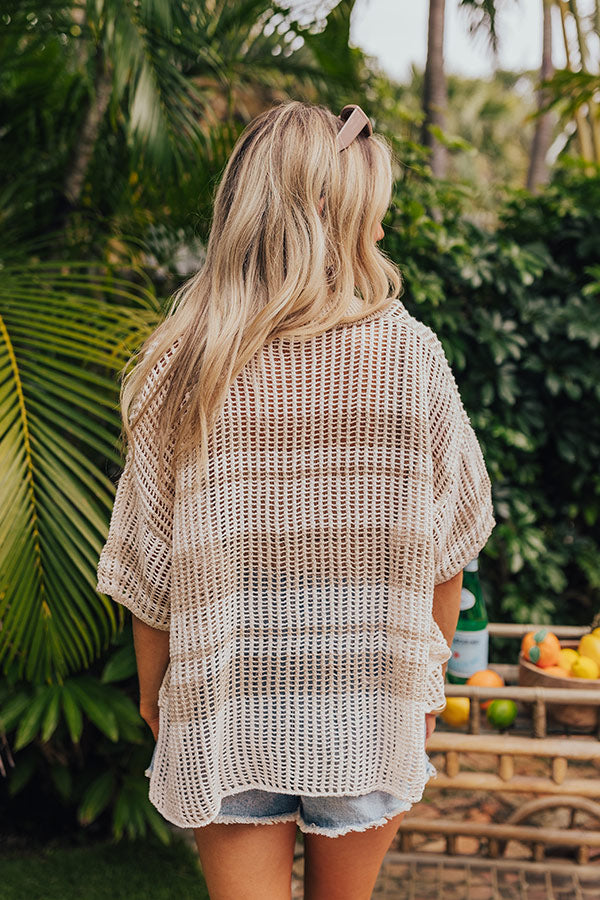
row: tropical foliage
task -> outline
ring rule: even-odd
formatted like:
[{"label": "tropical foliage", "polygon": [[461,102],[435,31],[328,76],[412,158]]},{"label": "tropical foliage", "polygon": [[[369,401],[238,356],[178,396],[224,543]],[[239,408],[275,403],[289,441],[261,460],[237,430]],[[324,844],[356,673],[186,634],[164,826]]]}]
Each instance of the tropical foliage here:
[{"label": "tropical foliage", "polygon": [[590,178],[575,168],[566,167],[556,172],[553,184],[536,198],[523,189],[510,191],[500,211],[500,226],[494,231],[485,230],[462,214],[462,192],[420,175],[418,185],[409,168],[398,188],[387,231],[389,252],[403,268],[407,286],[404,303],[419,319],[427,322],[442,339],[485,456],[493,486],[497,526],[487,544],[481,568],[494,620],[588,624],[600,610],[600,427],[596,411],[600,397],[600,311],[596,298],[600,290],[600,260],[595,236],[600,226],[600,177]]},{"label": "tropical foliage", "polygon": [[153,830],[165,841],[169,830],[147,798],[147,780],[140,774],[150,755],[151,737],[139,715],[132,640],[123,608],[95,591],[97,558],[106,534],[122,457],[119,446],[118,378],[132,354],[157,323],[174,279],[200,264],[215,180],[245,122],[266,105],[288,94],[341,107],[349,91],[362,103],[363,55],[348,46],[351,1],[343,0],[324,21],[294,22],[288,10],[256,0],[237,3],[155,0],[124,4],[111,0],[73,4],[53,2],[40,9],[28,0],[14,0],[4,10],[0,24],[0,108],[5,126],[0,137],[0,166],[10,175],[0,192],[0,365],[2,372],[0,456],[3,471],[0,522],[0,738],[0,774],[6,774],[9,797],[32,787],[32,798],[55,795],[76,811],[84,826],[107,814],[116,837]]},{"label": "tropical foliage", "polygon": [[[8,789],[1,811],[7,815],[13,799],[58,803],[75,812],[81,826],[111,829],[116,837],[154,832],[166,842],[170,832],[148,799],[144,771],[153,741],[138,713],[136,672],[130,624],[123,608],[95,592],[95,572],[123,459],[119,443],[118,376],[159,318],[171,290],[201,263],[216,180],[241,127],[264,106],[290,95],[338,108],[350,99],[363,104],[393,143],[398,161],[395,198],[385,223],[385,248],[404,271],[407,309],[435,330],[446,347],[491,474],[498,525],[482,557],[482,574],[494,619],[590,623],[599,606],[600,583],[598,514],[600,435],[597,428],[600,259],[594,240],[600,225],[600,173],[563,150],[548,188],[538,195],[489,183],[489,168],[510,172],[507,119],[522,117],[522,107],[490,88],[450,80],[451,134],[438,134],[454,157],[453,182],[432,177],[429,152],[418,143],[420,75],[409,87],[394,85],[348,40],[352,0],[338,3],[329,13],[295,18],[287,9],[255,0],[154,0],[32,4],[31,0],[9,0],[0,18],[0,164],[9,175],[0,188],[0,464],[2,468],[0,511],[0,769]],[[510,154],[526,154],[514,142]]]}]

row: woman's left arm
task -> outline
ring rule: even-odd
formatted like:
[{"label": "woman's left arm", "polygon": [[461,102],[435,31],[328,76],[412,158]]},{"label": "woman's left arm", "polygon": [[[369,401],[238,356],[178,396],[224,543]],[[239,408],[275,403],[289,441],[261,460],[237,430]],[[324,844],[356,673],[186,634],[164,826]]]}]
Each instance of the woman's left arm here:
[{"label": "woman's left arm", "polygon": [[164,456],[164,468],[160,472],[158,435],[159,412],[167,387],[168,378],[161,381],[160,386],[156,391],[157,382],[168,362],[168,352],[154,366],[132,406],[131,415],[132,432],[124,467],[118,482],[107,538],[98,560],[96,589],[108,595],[131,611],[140,693],[139,711],[157,739],[158,731],[158,694],[169,663],[169,643],[171,608],[171,579],[175,486],[175,475],[173,467],[173,441],[168,442]]},{"label": "woman's left arm", "polygon": [[141,716],[151,729],[155,740],[157,740],[159,720],[158,693],[169,662],[169,631],[161,630],[152,627],[134,615],[132,619],[134,643],[137,665],[140,694],[139,712]]}]

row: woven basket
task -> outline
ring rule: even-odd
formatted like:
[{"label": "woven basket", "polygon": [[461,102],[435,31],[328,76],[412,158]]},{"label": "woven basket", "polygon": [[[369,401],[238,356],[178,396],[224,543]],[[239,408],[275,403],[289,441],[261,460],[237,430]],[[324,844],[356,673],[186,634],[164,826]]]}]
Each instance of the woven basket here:
[{"label": "woven basket", "polygon": [[[519,657],[519,684],[525,686],[535,686],[600,691],[600,679],[589,679],[557,676],[546,674],[543,669],[525,659],[521,653]],[[575,704],[571,705],[551,703],[547,707],[549,715],[557,722],[582,731],[591,731],[597,728],[598,722],[598,707],[593,705]],[[561,647],[577,649],[578,641],[561,640]]]}]

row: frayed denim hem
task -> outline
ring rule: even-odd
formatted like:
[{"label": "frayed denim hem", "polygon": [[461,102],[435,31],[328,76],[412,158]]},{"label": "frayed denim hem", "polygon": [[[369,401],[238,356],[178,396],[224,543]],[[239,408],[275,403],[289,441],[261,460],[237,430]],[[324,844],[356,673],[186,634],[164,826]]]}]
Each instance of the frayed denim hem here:
[{"label": "frayed denim hem", "polygon": [[[298,823],[299,819],[299,811],[292,813],[284,813],[274,816],[259,818],[255,816],[247,816],[249,817],[235,815],[219,814],[208,824],[252,824],[256,825],[265,824],[274,824],[289,821],[294,821]],[[194,826],[198,828],[203,826]]]},{"label": "frayed denim hem", "polygon": [[353,823],[342,826],[333,826],[328,828],[321,826],[312,824],[308,824],[299,818],[298,825],[299,829],[304,833],[318,834],[326,837],[335,838],[351,832],[363,832],[369,829],[382,826],[388,823],[391,819],[400,814],[409,810],[414,805],[408,800],[394,811],[374,821],[365,824]]},{"label": "frayed denim hem", "polygon": [[328,828],[313,824],[305,823],[298,812],[292,814],[286,813],[275,816],[262,818],[231,815],[217,815],[210,824],[250,824],[257,825],[274,824],[289,821],[295,821],[302,833],[311,833],[333,838],[341,836],[353,831],[360,832],[376,827],[380,827],[399,814],[411,808],[412,803],[406,802],[393,812],[379,819],[365,824],[353,823],[343,826],[335,826]]}]

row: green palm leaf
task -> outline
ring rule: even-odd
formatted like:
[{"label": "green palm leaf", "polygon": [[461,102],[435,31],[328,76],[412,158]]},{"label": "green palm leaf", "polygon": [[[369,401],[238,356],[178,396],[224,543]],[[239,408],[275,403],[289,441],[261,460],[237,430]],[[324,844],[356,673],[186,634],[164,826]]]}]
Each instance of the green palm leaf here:
[{"label": "green palm leaf", "polygon": [[[95,592],[96,568],[114,498],[115,480],[122,462],[115,440],[120,431],[118,375],[138,343],[157,325],[161,307],[150,288],[79,263],[49,263],[4,269],[0,283],[0,464],[3,474],[0,499],[0,660],[6,669],[15,665],[19,675],[31,681],[52,680],[88,666],[107,647],[124,618],[111,600]],[[111,477],[105,469],[105,459],[111,462]]]}]

